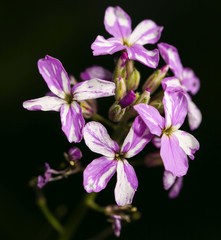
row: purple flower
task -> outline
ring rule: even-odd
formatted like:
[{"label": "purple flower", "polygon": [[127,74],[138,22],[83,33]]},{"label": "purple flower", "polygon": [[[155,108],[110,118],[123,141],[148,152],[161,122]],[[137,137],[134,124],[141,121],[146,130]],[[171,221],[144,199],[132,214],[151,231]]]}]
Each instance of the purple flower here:
[{"label": "purple flower", "polygon": [[125,158],[130,158],[134,156],[140,152],[151,139],[152,135],[140,117],[137,117],[134,122],[121,148],[119,146],[116,142],[112,140],[108,134],[106,129],[103,125],[99,123],[94,121],[87,123],[83,131],[83,134],[86,145],[90,148],[91,151],[101,154],[103,156],[94,160],[88,165],[84,171],[84,182],[83,182],[85,190],[89,193],[92,192],[98,192],[105,188],[107,184],[116,171],[117,173],[117,182],[115,188],[115,198],[116,202],[119,206],[123,206],[131,203],[135,192],[138,186],[138,181],[135,172],[133,168],[128,162]]},{"label": "purple flower", "polygon": [[180,177],[186,174],[188,169],[188,161],[187,154],[191,159],[195,159],[193,154],[199,149],[199,144],[197,140],[190,134],[184,131],[179,130],[185,119],[187,112],[187,102],[186,98],[182,92],[175,93],[171,93],[165,92],[164,95],[163,102],[164,106],[165,118],[161,116],[157,109],[151,106],[142,103],[134,106],[134,108],[138,113],[145,123],[149,129],[151,133],[160,137],[161,137],[161,145],[160,154],[166,170],[171,172],[175,176]]},{"label": "purple flower", "polygon": [[183,177],[177,177],[173,176],[173,174],[168,171],[164,171],[163,182],[164,188],[165,190],[169,190],[169,195],[168,193],[169,198],[176,198],[178,196],[183,185]]},{"label": "purple flower", "polygon": [[113,37],[106,39],[102,36],[98,35],[91,47],[95,56],[99,55],[112,54],[118,51],[125,50],[127,51],[128,57],[129,59],[136,60],[152,68],[156,68],[158,64],[159,58],[159,54],[157,49],[150,51],[146,50],[142,45],[149,44],[155,44],[160,38],[163,27],[157,26],[156,23],[151,20],[145,20],[138,24],[132,33],[131,24],[131,20],[127,13],[122,10],[119,6],[115,7],[108,7],[105,12],[104,23],[106,31],[112,35]]},{"label": "purple flower", "polygon": [[119,237],[121,232],[121,220],[122,220],[121,216],[117,215],[113,215],[112,217],[113,221],[113,226],[112,224],[114,232],[114,233],[116,237]]},{"label": "purple flower", "polygon": [[53,174],[57,174],[55,175],[59,174],[57,175],[64,173],[64,171],[57,171],[53,169],[51,169],[49,164],[47,163],[45,163],[45,167],[46,169],[44,175],[45,176],[38,176],[38,180],[37,185],[39,188],[43,188],[50,179],[52,175]]},{"label": "purple flower", "polygon": [[65,134],[70,142],[80,142],[82,138],[82,130],[84,126],[85,122],[82,114],[82,110],[78,102],[79,101],[114,95],[115,88],[115,84],[111,82],[98,79],[93,79],[76,84],[73,88],[71,88],[70,81],[68,76],[60,61],[54,58],[47,55],[44,59],[40,59],[38,62],[38,67],[40,72],[42,76],[46,82],[53,95],[45,96],[44,97],[26,101],[23,103],[23,107],[29,110],[56,111],[60,111],[61,122],[62,124],[62,129]]},{"label": "purple flower", "polygon": [[112,73],[108,70],[100,66],[95,65],[85,69],[85,71],[80,74],[82,80],[87,81],[85,80],[89,80],[95,78],[101,79],[109,81],[112,81]]},{"label": "purple flower", "polygon": [[162,80],[162,85],[165,91],[182,91],[184,92],[188,102],[188,117],[189,125],[191,130],[198,128],[202,120],[202,115],[200,111],[197,106],[193,103],[190,96],[187,92],[189,92],[192,94],[196,94],[198,91],[200,87],[200,81],[195,75],[192,69],[188,68],[183,68],[177,49],[173,46],[166,43],[160,43],[159,42],[158,47],[162,56],[164,60],[170,67],[175,76],[175,77],[166,78]]}]

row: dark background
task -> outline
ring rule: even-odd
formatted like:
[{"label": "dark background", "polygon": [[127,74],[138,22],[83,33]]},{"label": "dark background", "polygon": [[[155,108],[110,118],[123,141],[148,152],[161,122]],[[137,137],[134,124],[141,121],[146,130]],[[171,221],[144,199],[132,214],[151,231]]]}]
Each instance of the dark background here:
[{"label": "dark background", "polygon": [[[220,53],[221,36],[220,38],[221,10],[219,0],[202,1],[198,0],[177,1],[153,0],[145,1],[115,0],[55,1],[22,1],[1,3],[1,53],[0,63],[1,75],[1,135],[0,230],[0,238],[8,240],[21,239],[25,240],[56,239],[56,233],[47,222],[35,203],[35,194],[27,184],[32,177],[42,173],[44,161],[48,161],[55,169],[63,159],[62,153],[74,145],[68,143],[60,128],[60,118],[58,113],[50,112],[30,112],[22,108],[22,101],[43,96],[49,90],[37,69],[37,60],[48,54],[61,60],[67,71],[77,77],[87,67],[96,64],[113,70],[114,66],[113,57],[109,55],[93,57],[90,46],[98,34],[110,37],[104,30],[103,19],[106,7],[119,5],[131,16],[133,23],[133,28],[141,21],[147,18],[154,20],[158,25],[165,26],[160,41],[167,42],[177,47],[184,66],[192,68],[201,80],[201,90],[193,99],[202,112],[203,116],[203,121],[199,129],[195,130],[193,134],[200,141],[201,147],[197,153],[195,160],[190,162],[190,169],[184,181],[184,187],[179,197],[173,200],[168,199],[167,194],[162,188],[162,168],[148,169],[137,166],[136,171],[139,181],[139,187],[132,203],[142,212],[142,219],[122,229],[121,239],[215,239],[221,239],[220,176],[221,159],[220,154],[220,86]],[[63,219],[72,211],[84,192],[82,185],[82,174],[48,185],[44,190],[50,209],[54,212],[59,207],[67,211]],[[90,210],[77,234],[76,239],[87,239],[94,236],[110,225],[104,216]],[[113,192],[115,181],[114,177],[107,188],[101,192],[97,200],[103,206],[114,202]],[[140,71],[144,79],[153,71],[136,62],[136,66]],[[90,155],[86,153],[83,164],[88,164],[96,155]],[[107,106],[111,104],[109,99],[103,99],[98,102]],[[111,234],[108,239],[115,238]],[[78,144],[83,148],[83,144]]]}]

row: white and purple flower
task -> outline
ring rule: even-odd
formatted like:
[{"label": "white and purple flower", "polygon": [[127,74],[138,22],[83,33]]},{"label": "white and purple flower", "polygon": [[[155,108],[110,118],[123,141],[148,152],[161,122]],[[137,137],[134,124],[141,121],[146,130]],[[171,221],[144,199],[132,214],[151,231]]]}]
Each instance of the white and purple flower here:
[{"label": "white and purple flower", "polygon": [[159,53],[157,49],[150,51],[146,50],[142,45],[149,44],[155,44],[160,38],[163,27],[155,25],[157,24],[151,20],[145,20],[138,24],[136,28],[132,31],[131,24],[131,20],[127,13],[118,6],[116,7],[108,7],[105,12],[104,23],[106,31],[114,37],[106,39],[102,36],[99,35],[93,43],[91,47],[95,56],[99,55],[112,54],[118,51],[127,50],[128,58],[132,60],[136,60],[151,68],[156,68],[158,64],[159,60]]},{"label": "white and purple flower", "polygon": [[165,62],[169,65],[172,72],[174,73],[175,77],[171,77],[163,79],[162,82],[163,89],[166,91],[182,91],[184,92],[187,99],[188,105],[188,119],[189,125],[191,130],[194,130],[199,127],[200,124],[202,120],[202,115],[200,111],[193,101],[192,100],[190,96],[187,92],[189,92],[194,95],[197,93],[200,87],[200,81],[196,76],[192,69],[188,68],[184,68],[181,62],[177,49],[173,46],[166,43],[159,43],[158,46],[161,55]]},{"label": "white and purple flower", "polygon": [[29,110],[56,111],[60,111],[61,122],[62,124],[62,129],[65,134],[70,142],[80,142],[82,139],[82,132],[85,122],[82,114],[82,110],[77,101],[80,101],[114,95],[115,88],[115,84],[112,82],[103,80],[96,78],[76,84],[71,89],[70,80],[67,73],[58,59],[51,57],[47,55],[44,59],[40,59],[38,62],[38,67],[41,74],[48,86],[52,93],[52,94],[39,98],[26,101],[23,103],[23,107]]},{"label": "white and purple flower", "polygon": [[176,93],[171,93],[165,92],[164,95],[163,102],[164,106],[165,118],[161,116],[157,109],[151,106],[142,103],[134,106],[134,108],[138,113],[149,129],[151,133],[160,137],[161,137],[161,144],[160,153],[162,160],[164,164],[165,170],[169,171],[175,176],[179,177],[183,176],[187,173],[188,167],[188,161],[187,154],[191,159],[195,159],[193,154],[199,149],[199,144],[197,140],[190,134],[184,131],[179,130],[184,121],[187,114],[187,102],[186,98],[184,94],[180,92]]},{"label": "white and purple flower", "polygon": [[85,190],[89,193],[92,192],[98,192],[104,189],[111,178],[117,171],[117,181],[115,189],[115,198],[116,202],[119,206],[123,206],[132,202],[134,194],[137,189],[138,185],[138,181],[133,167],[129,164],[126,158],[130,158],[134,156],[140,152],[151,139],[153,135],[152,135],[147,127],[140,117],[138,116],[135,120],[126,138],[125,139],[121,148],[119,146],[116,142],[112,140],[107,132],[106,128],[102,124],[93,121],[86,124],[83,131],[84,139],[86,144],[90,149],[92,151],[103,155],[103,156],[94,160],[88,165],[84,171],[84,182],[83,182]]}]

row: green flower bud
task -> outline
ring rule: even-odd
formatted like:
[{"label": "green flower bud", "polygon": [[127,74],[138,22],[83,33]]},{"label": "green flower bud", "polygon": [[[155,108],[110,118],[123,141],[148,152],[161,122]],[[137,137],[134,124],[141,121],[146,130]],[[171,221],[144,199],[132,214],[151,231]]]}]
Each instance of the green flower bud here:
[{"label": "green flower bud", "polygon": [[134,70],[129,76],[127,80],[127,89],[128,91],[133,90],[133,91],[137,89],[139,85],[140,81],[140,74],[138,70],[134,69]]}]

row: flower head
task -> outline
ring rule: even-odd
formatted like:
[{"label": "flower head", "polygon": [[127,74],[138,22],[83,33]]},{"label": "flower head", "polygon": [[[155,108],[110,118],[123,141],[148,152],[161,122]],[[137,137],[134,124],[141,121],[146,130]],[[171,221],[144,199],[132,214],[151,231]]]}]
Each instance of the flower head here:
[{"label": "flower head", "polygon": [[79,83],[75,85],[71,88],[70,80],[67,73],[58,59],[51,57],[47,55],[44,59],[40,59],[38,62],[38,67],[41,74],[47,84],[49,88],[53,94],[45,96],[41,98],[34,99],[23,102],[23,107],[29,110],[56,111],[60,111],[61,122],[62,124],[62,129],[65,134],[70,142],[80,142],[82,138],[82,132],[85,122],[82,114],[82,110],[78,102],[79,101],[114,95],[115,84],[109,81],[106,81],[96,78]]},{"label": "flower head", "polygon": [[169,93],[165,92],[164,95],[163,102],[164,106],[165,118],[161,116],[159,112],[153,107],[142,103],[134,106],[135,111],[136,110],[147,126],[152,134],[159,136],[161,139],[161,145],[160,154],[166,170],[171,172],[175,176],[180,177],[186,174],[188,169],[188,163],[187,154],[191,159],[195,159],[193,154],[199,149],[199,144],[197,140],[190,134],[186,132],[179,130],[183,123],[185,119],[187,112],[187,102],[186,98],[182,92],[174,93]]},{"label": "flower head", "polygon": [[116,7],[108,7],[105,12],[104,23],[106,31],[112,35],[113,37],[106,39],[102,36],[99,35],[94,42],[91,47],[94,55],[99,55],[112,54],[118,51],[127,50],[128,58],[132,60],[136,60],[152,68],[156,68],[158,64],[159,58],[158,50],[149,51],[144,48],[143,45],[148,44],[155,44],[160,38],[163,27],[158,26],[151,20],[145,20],[138,24],[132,33],[131,20],[127,13],[118,6]]},{"label": "flower head", "polygon": [[89,147],[91,151],[101,154],[103,156],[92,161],[86,168],[84,172],[84,187],[87,192],[98,192],[105,188],[107,184],[116,171],[117,173],[117,181],[115,189],[115,199],[118,205],[121,206],[131,203],[135,192],[138,186],[138,181],[135,172],[133,168],[128,162],[125,158],[130,158],[134,156],[140,152],[151,139],[152,135],[140,117],[137,117],[134,122],[130,130],[121,147],[114,141],[110,137],[107,132],[105,128],[102,124],[93,121],[86,124],[83,132],[85,143]]},{"label": "flower head", "polygon": [[189,125],[191,130],[198,128],[202,120],[202,115],[200,111],[193,101],[188,93],[189,92],[192,94],[196,94],[198,91],[200,87],[200,82],[199,80],[194,73],[192,69],[183,67],[177,50],[175,47],[166,43],[160,43],[159,42],[158,47],[162,56],[164,60],[170,67],[175,76],[176,77],[171,77],[163,79],[162,81],[162,85],[165,91],[182,91],[185,95],[187,99],[188,105],[188,117]]}]

